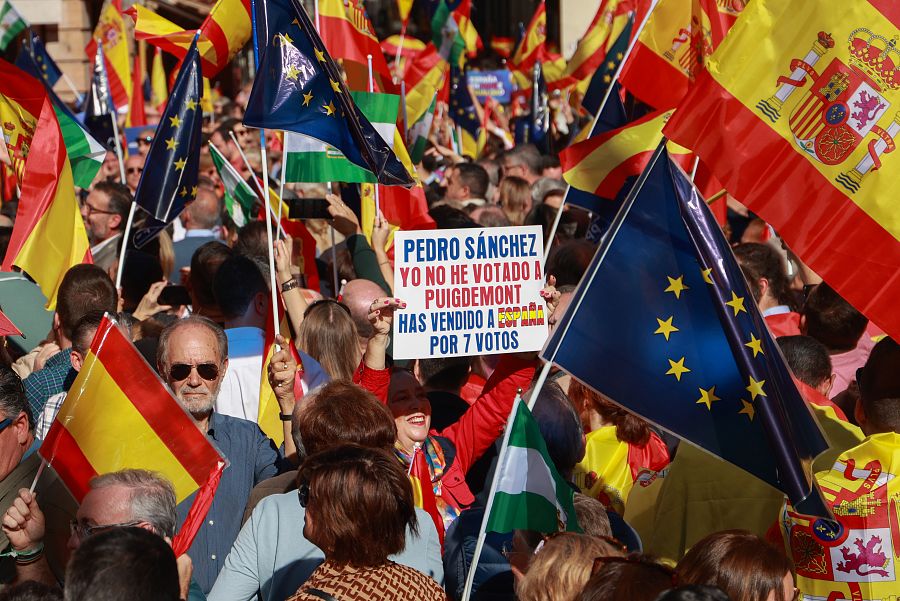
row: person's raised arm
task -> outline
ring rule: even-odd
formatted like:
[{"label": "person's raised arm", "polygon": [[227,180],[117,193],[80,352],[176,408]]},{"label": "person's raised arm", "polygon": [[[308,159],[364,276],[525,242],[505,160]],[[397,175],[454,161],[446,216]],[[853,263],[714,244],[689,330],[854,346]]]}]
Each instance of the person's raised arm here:
[{"label": "person's raised arm", "polygon": [[291,432],[291,416],[294,410],[296,399],[295,384],[299,384],[298,365],[285,340],[281,335],[276,335],[276,343],[280,346],[280,350],[272,355],[268,368],[268,379],[278,402],[281,422],[283,426],[284,440],[284,458],[297,465],[297,450]]},{"label": "person's raised arm", "polygon": [[289,246],[286,240],[276,240],[274,244],[274,255],[276,267],[276,282],[279,290],[272,292],[281,294],[288,317],[295,332],[299,331],[308,303],[299,288],[299,282],[293,275],[291,271]]},{"label": "person's raised arm", "polygon": [[18,495],[2,518],[2,529],[10,544],[11,549],[16,552],[16,571],[15,582],[33,580],[54,586],[58,584],[51,570],[44,554],[45,518],[37,502],[36,495],[24,488],[19,490]]}]

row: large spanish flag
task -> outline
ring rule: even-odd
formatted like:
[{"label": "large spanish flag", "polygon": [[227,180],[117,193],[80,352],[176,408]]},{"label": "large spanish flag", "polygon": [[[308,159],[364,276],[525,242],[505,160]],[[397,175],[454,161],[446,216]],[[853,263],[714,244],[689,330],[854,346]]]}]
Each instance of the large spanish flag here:
[{"label": "large spanish flag", "polygon": [[746,0],[661,0],[650,16],[622,70],[619,82],[637,98],[658,109],[672,109],[685,94],[697,76],[704,68],[709,57],[723,40],[746,4]]},{"label": "large spanish flag", "polygon": [[[199,28],[200,36],[198,43],[204,77],[213,77],[221,71],[243,47],[251,36],[251,0],[218,0]],[[196,32],[195,30],[186,30],[137,3],[126,11],[135,21],[135,39],[144,40],[182,59],[185,57]]]},{"label": "large spanish flag", "polygon": [[102,44],[112,100],[117,110],[123,112],[129,110],[131,103],[132,85],[131,64],[127,34],[121,12],[121,0],[111,0],[102,11],[92,38],[85,49],[90,63],[94,60],[98,44]]},{"label": "large spanish flag", "polygon": [[[663,137],[662,128],[672,114],[672,110],[655,112],[617,129],[587,139],[563,150],[559,155],[565,181],[575,188],[603,198],[614,199],[628,177],[641,174]],[[670,142],[667,146],[671,157],[679,163],[691,152]]]},{"label": "large spanish flag", "polygon": [[193,418],[183,409],[158,376],[108,315],[101,322],[84,363],[38,452],[54,468],[79,503],[89,489],[89,480],[95,476],[129,468],[142,468],[160,473],[172,482],[179,503],[203,485],[224,459],[201,432]]},{"label": "large spanish flag", "polygon": [[894,338],[900,337],[900,312],[896,307],[900,294],[900,213],[897,209],[897,176],[900,161],[893,153],[900,128],[900,54],[892,40],[900,36],[900,4],[889,0],[855,0],[837,3],[826,0],[753,0],[672,118],[664,133],[692,149],[705,161],[727,190],[776,229],[793,251],[853,305]]},{"label": "large spanish flag", "polygon": [[20,192],[15,224],[1,269],[9,272],[15,264],[37,282],[48,301],[47,309],[55,308],[57,291],[66,271],[73,265],[90,260],[89,244],[75,195],[73,175],[60,127],[52,104],[42,83],[7,62],[0,60],[0,121],[4,126],[4,135],[10,160],[18,179]]},{"label": "large spanish flag", "polygon": [[329,52],[333,58],[367,65],[367,56],[371,54],[373,73],[380,76],[381,84],[376,87],[383,91],[392,91],[392,77],[373,27],[367,15],[363,0],[317,0],[319,9],[318,22],[319,33]]}]

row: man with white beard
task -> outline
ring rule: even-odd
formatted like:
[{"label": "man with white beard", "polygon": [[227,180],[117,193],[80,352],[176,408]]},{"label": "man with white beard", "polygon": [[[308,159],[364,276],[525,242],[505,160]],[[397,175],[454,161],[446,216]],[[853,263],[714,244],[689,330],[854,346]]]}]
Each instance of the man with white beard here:
[{"label": "man with white beard", "polygon": [[[208,514],[188,553],[193,562],[195,578],[205,594],[209,592],[240,529],[242,516],[252,488],[261,481],[277,474],[281,467],[289,467],[283,463],[274,444],[260,429],[256,423],[216,413],[213,409],[228,363],[227,338],[222,328],[207,318],[193,316],[174,323],[165,329],[160,336],[157,357],[158,371],[182,406],[194,417],[198,426],[230,462],[224,471]],[[193,495],[178,505],[179,528],[184,521],[194,499]]]}]

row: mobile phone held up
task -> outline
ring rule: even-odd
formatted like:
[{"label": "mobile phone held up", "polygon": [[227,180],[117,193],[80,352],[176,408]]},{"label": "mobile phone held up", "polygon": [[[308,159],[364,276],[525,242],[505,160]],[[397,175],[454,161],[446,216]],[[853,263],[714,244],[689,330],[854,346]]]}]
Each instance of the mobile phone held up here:
[{"label": "mobile phone held up", "polygon": [[163,288],[157,300],[158,304],[163,305],[167,305],[175,307],[183,305],[190,305],[192,301],[187,289],[185,286],[175,285],[170,285]]},{"label": "mobile phone held up", "polygon": [[292,198],[287,200],[289,209],[288,216],[291,219],[322,219],[331,220],[332,218],[328,211],[329,204],[325,198]]}]

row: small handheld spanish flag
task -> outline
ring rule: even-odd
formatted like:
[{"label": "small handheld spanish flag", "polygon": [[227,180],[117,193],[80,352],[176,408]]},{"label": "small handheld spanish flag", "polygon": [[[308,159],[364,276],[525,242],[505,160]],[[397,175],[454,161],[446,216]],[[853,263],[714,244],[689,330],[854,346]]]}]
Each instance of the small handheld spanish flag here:
[{"label": "small handheld spanish flag", "polygon": [[414,451],[408,476],[412,485],[415,506],[425,511],[431,516],[438,533],[442,548],[444,541],[444,524],[438,509],[431,482],[430,474],[423,450],[417,443]]}]

